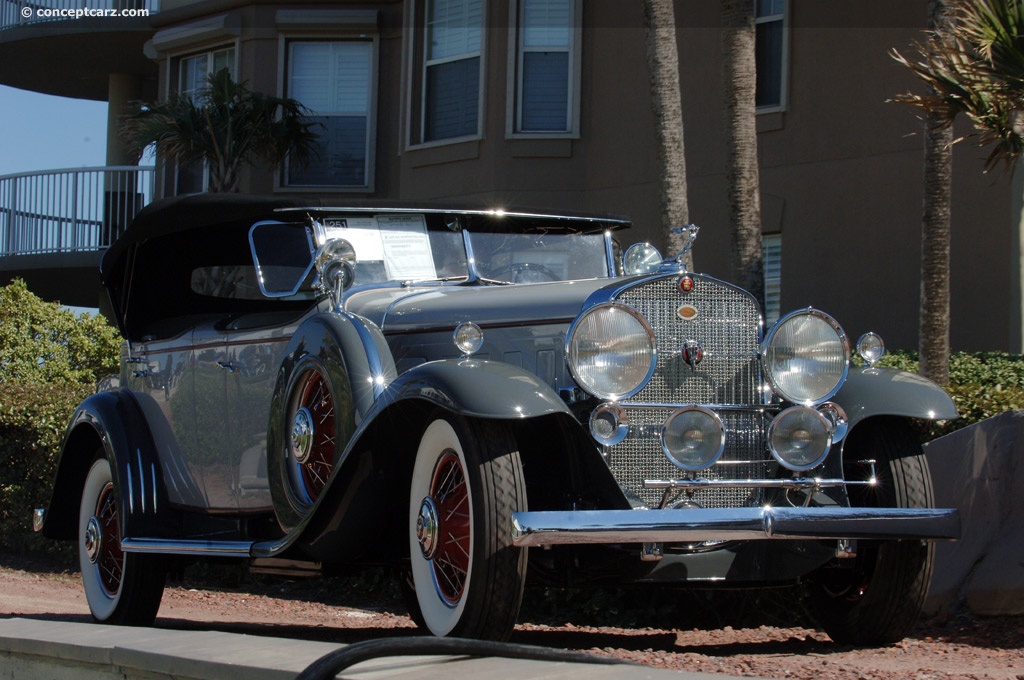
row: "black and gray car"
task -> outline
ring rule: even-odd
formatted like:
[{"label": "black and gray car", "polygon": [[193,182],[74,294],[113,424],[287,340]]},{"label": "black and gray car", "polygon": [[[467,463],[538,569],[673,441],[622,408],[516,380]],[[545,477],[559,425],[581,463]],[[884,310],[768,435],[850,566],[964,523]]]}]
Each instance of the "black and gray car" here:
[{"label": "black and gray car", "polygon": [[267,572],[307,574],[361,566],[393,568],[403,584],[414,620],[433,635],[504,639],[517,621],[524,584],[647,584],[654,587],[758,587],[803,582],[824,629],[838,642],[884,643],[905,637],[920,612],[932,569],[934,541],[959,537],[957,510],[933,508],[930,474],[911,421],[956,418],[955,406],[940,388],[916,375],[875,366],[883,350],[879,336],[866,332],[857,344],[864,365],[851,364],[851,341],[835,319],[816,308],[799,309],[766,328],[758,301],[734,285],[687,270],[676,254],[666,260],[648,243],[623,248],[629,222],[610,216],[398,205],[313,206],[289,199],[201,195],[163,200],[144,209],[102,259],[101,274],[124,340],[119,380],[81,403],[68,425],[49,507],[35,511],[35,527],[50,538],[77,541],[87,601],[96,620],[147,625],[157,616],[167,565],[181,559],[237,557]]}]

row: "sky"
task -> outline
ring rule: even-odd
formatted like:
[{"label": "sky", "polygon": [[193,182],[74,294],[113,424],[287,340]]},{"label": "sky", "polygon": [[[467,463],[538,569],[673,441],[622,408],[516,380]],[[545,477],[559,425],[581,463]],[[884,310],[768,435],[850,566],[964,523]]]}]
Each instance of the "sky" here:
[{"label": "sky", "polygon": [[0,176],[32,171],[104,166],[106,157],[106,103],[45,95],[0,85]]}]

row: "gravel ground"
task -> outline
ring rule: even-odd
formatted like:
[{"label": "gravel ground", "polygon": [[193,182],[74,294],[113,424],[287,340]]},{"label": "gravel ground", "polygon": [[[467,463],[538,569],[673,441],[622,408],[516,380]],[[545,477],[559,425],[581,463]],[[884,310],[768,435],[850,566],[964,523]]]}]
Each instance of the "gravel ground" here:
[{"label": "gravel ground", "polygon": [[[895,680],[908,678],[922,680],[1001,678],[1024,680],[1024,616],[982,620],[961,616],[939,625],[922,626],[910,638],[890,647],[867,649],[833,644],[823,632],[807,627],[786,628],[774,625],[730,626],[709,630],[651,625],[629,627],[585,624],[586,620],[614,618],[607,610],[600,615],[574,612],[572,624],[552,608],[537,607],[537,595],[533,595],[533,614],[528,606],[512,642],[585,651],[632,660],[655,667],[764,678],[818,678]],[[208,629],[345,643],[369,639],[418,634],[394,592],[338,579],[292,582],[269,578],[249,579],[241,585],[211,587],[208,575],[175,580],[165,593],[156,626],[177,629]],[[56,620],[91,621],[78,574],[60,572],[47,564],[0,558],[0,615]]]}]

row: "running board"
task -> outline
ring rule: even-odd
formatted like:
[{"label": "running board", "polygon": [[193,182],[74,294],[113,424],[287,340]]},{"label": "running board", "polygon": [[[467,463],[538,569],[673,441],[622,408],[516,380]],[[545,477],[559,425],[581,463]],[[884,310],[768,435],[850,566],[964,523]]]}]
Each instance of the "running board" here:
[{"label": "running board", "polygon": [[233,557],[246,558],[250,557],[251,549],[255,541],[225,541],[143,538],[126,538],[121,540],[121,550],[126,553],[148,553],[219,557]]}]

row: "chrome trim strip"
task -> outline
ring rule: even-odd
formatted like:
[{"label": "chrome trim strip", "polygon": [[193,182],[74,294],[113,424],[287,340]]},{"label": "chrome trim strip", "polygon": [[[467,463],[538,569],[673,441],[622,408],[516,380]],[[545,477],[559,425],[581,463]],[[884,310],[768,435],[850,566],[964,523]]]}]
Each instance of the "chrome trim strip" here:
[{"label": "chrome trim strip", "polygon": [[782,410],[782,404],[770,404],[766,405],[756,404],[714,404],[708,403],[694,404],[651,402],[639,402],[627,400],[619,400],[619,405],[625,408],[650,409],[660,409],[674,411],[683,406],[692,405],[701,406],[712,411],[724,411],[751,412],[763,414],[777,413]]},{"label": "chrome trim strip", "polygon": [[158,509],[157,492],[157,488],[156,469],[155,464],[151,463],[152,496],[153,510],[154,514],[157,514]]},{"label": "chrome trim strip", "polygon": [[128,493],[129,513],[134,515],[134,496],[135,496],[132,479],[131,465],[130,462],[126,464],[127,481]]},{"label": "chrome trim strip", "polygon": [[622,218],[581,215],[533,213],[482,209],[451,209],[400,207],[391,207],[383,206],[324,206],[290,207],[274,208],[274,213],[307,212],[321,214],[337,212],[346,213],[368,213],[385,215],[389,214],[410,213],[465,215],[496,216],[555,219],[568,222],[604,223],[622,226],[629,226],[631,222]]},{"label": "chrome trim strip", "polygon": [[522,512],[513,514],[513,543],[520,547],[567,544],[664,543],[697,542],[712,540],[817,539],[898,539],[955,540],[961,536],[960,519],[957,509],[852,508],[834,507],[785,508],[767,506],[762,508],[561,511]]},{"label": "chrome trim strip", "polygon": [[184,540],[153,538],[123,538],[121,543],[122,550],[127,553],[147,553],[180,554],[202,556],[226,556],[249,557],[254,541],[220,541]]},{"label": "chrome trim strip", "polygon": [[139,476],[139,493],[142,513],[145,514],[146,510],[146,499],[145,478],[143,464],[141,456],[141,449],[137,448],[136,455],[137,453],[137,461]]},{"label": "chrome trim strip", "polygon": [[[694,489],[724,487],[780,488],[791,489],[813,489],[862,484],[838,478],[829,479],[815,478],[767,479],[719,479],[691,478],[689,479],[654,480],[645,479],[643,483],[645,488],[660,489]],[[728,461],[735,463],[740,461]]]}]

